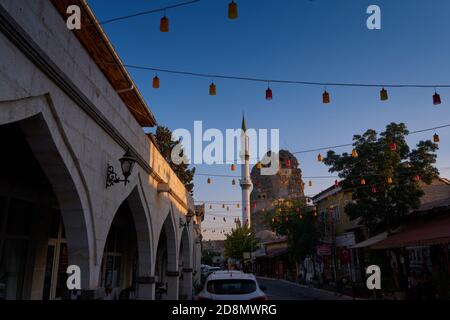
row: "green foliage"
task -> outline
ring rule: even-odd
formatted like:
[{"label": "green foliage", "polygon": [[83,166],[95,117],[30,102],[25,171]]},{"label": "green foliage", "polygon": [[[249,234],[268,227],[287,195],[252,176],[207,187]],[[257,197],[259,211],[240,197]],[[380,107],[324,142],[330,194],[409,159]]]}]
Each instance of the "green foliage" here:
[{"label": "green foliage", "polygon": [[255,237],[250,228],[245,225],[245,226],[234,228],[232,232],[226,235],[225,244],[224,242],[225,250],[225,258],[233,258],[242,261],[244,252],[250,252],[254,251],[257,247],[257,241]]},{"label": "green foliage", "polygon": [[[346,206],[346,213],[353,219],[361,217],[364,224],[371,230],[381,226],[389,230],[397,224],[402,216],[419,207],[423,192],[416,177],[428,184],[439,174],[437,169],[432,165],[437,161],[435,152],[439,147],[431,141],[421,141],[417,144],[416,149],[410,150],[405,138],[409,133],[405,124],[392,123],[386,126],[386,130],[378,135],[376,131],[371,129],[366,131],[363,135],[354,135],[353,148],[358,152],[358,157],[354,157],[350,154],[346,153],[339,155],[330,150],[323,162],[330,167],[329,172],[337,172],[339,177],[343,179],[340,184],[344,191],[352,192],[354,201]],[[366,185],[361,185],[361,179],[365,179]],[[387,182],[392,177],[392,183]]]},{"label": "green foliage", "polygon": [[317,214],[314,208],[308,208],[304,202],[300,201],[286,201],[282,202],[279,202],[272,211],[266,211],[265,216],[266,221],[277,234],[288,236],[288,244],[290,257],[294,261],[301,261],[306,256],[314,253],[316,245],[318,244],[319,234],[317,226]]},{"label": "green foliage", "polygon": [[[172,141],[172,133],[169,128],[162,126],[158,126],[155,133],[153,136],[162,155],[167,162],[168,162],[172,169],[185,186],[192,196],[194,187],[193,180],[195,172],[195,168],[189,169],[188,164],[184,163],[178,164],[173,163],[171,157],[172,150],[176,145],[180,143],[180,140],[176,141]],[[184,157],[183,151],[181,151],[180,156]]]}]

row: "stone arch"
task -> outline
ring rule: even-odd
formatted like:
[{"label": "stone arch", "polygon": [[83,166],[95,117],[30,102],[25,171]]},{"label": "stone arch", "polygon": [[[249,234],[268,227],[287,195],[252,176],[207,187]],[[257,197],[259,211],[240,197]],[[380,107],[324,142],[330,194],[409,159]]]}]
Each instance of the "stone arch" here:
[{"label": "stone arch", "polygon": [[[39,165],[50,184],[57,201],[63,223],[68,250],[68,264],[80,266],[81,272],[81,288],[87,290],[93,287],[92,274],[93,264],[95,260],[90,258],[96,254],[95,244],[93,240],[95,238],[90,199],[84,178],[80,169],[78,161],[68,140],[49,96],[41,96],[12,101],[0,102],[0,126],[16,125],[20,130]],[[31,298],[38,298],[42,289],[32,289]],[[38,277],[39,270],[35,270],[30,281],[34,282]]]},{"label": "stone arch", "polygon": [[193,270],[192,255],[192,248],[191,240],[189,234],[190,226],[185,226],[182,231],[180,239],[179,250],[179,264],[180,268],[179,291],[179,298],[183,300],[190,300],[192,297],[192,274]]},{"label": "stone arch", "polygon": [[159,234],[159,238],[157,246],[156,271],[155,275],[158,282],[156,287],[157,291],[156,298],[163,299],[174,300],[178,299],[178,278],[179,274],[178,265],[177,230],[178,224],[175,224],[174,218],[172,213],[170,210],[165,219]]}]

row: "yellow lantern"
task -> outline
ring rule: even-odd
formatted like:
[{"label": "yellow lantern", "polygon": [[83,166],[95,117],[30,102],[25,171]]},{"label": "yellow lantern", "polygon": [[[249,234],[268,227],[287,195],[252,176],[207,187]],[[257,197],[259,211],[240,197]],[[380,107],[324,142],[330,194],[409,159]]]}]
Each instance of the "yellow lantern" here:
[{"label": "yellow lantern", "polygon": [[256,166],[257,166],[257,169],[261,169],[262,167],[262,166],[261,162],[258,162]]},{"label": "yellow lantern", "polygon": [[155,90],[156,89],[160,88],[160,79],[156,76],[155,76],[152,81],[152,86]]},{"label": "yellow lantern", "polygon": [[323,160],[323,156],[320,154],[318,154],[317,159],[318,162],[322,162]]},{"label": "yellow lantern", "polygon": [[233,1],[232,0],[229,4],[228,9],[228,18],[231,19],[236,19],[238,16],[238,8],[237,4]]},{"label": "yellow lantern", "polygon": [[385,88],[381,88],[383,89],[380,92],[380,100],[383,101],[387,101],[388,99],[388,93],[386,89]]},{"label": "yellow lantern", "polygon": [[209,87],[209,95],[214,96],[216,95],[216,84],[215,86],[214,82],[212,82]]},{"label": "yellow lantern", "polygon": [[353,158],[357,158],[358,157],[358,153],[356,149],[353,149],[352,152],[352,156]]},{"label": "yellow lantern", "polygon": [[240,208],[240,204],[238,202],[237,207],[238,208]]},{"label": "yellow lantern", "polygon": [[161,18],[160,25],[160,31],[163,32],[169,32],[169,19],[165,16]]}]

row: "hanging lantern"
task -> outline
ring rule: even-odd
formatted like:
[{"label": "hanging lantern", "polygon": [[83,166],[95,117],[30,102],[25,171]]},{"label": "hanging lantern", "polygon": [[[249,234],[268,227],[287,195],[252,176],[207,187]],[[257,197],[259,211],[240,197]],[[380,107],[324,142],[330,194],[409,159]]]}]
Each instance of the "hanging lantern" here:
[{"label": "hanging lantern", "polygon": [[273,218],[271,220],[273,224],[275,221],[275,219]]},{"label": "hanging lantern", "polygon": [[227,210],[228,212],[230,208],[228,207],[230,206],[227,206]]},{"label": "hanging lantern", "polygon": [[303,218],[303,215],[301,214],[300,213],[299,217],[302,221]]},{"label": "hanging lantern", "polygon": [[439,143],[440,141],[439,135],[436,133],[433,135],[433,140],[435,143]]},{"label": "hanging lantern", "polygon": [[390,184],[394,183],[393,182],[393,181],[392,177],[388,177],[387,179],[387,183]]},{"label": "hanging lantern", "polygon": [[286,166],[290,167],[291,165],[291,160],[290,159],[286,159]]},{"label": "hanging lantern", "polygon": [[390,144],[390,148],[392,151],[396,151],[397,149],[397,144],[396,143],[392,143]]},{"label": "hanging lantern", "polygon": [[414,177],[414,181],[419,182],[421,179],[419,175],[417,175]]},{"label": "hanging lantern", "polygon": [[214,82],[212,82],[209,87],[209,95],[211,96],[215,96],[216,94],[216,84],[215,86]]},{"label": "hanging lantern", "polygon": [[229,4],[228,9],[228,18],[234,20],[232,19],[236,19],[238,16],[238,8],[237,4],[233,1],[232,0]]},{"label": "hanging lantern", "polygon": [[384,88],[382,88],[380,92],[380,100],[383,101],[387,101],[388,99],[388,93],[386,89]]},{"label": "hanging lantern", "polygon": [[208,177],[207,182],[207,184],[211,184],[211,178]]},{"label": "hanging lantern", "polygon": [[258,162],[256,166],[258,168],[256,169],[261,169],[262,167],[262,166],[261,162]]},{"label": "hanging lantern", "polygon": [[238,202],[237,207],[238,208],[240,208],[240,204]]},{"label": "hanging lantern", "polygon": [[371,190],[372,190],[372,193],[377,193],[377,189],[374,185]]},{"label": "hanging lantern", "polygon": [[164,32],[169,32],[169,19],[165,16],[161,18],[160,25],[160,31],[166,33]]},{"label": "hanging lantern", "polygon": [[440,105],[441,103],[441,99],[440,95],[436,92],[435,93],[433,96],[433,104],[436,105]]},{"label": "hanging lantern", "polygon": [[320,154],[318,154],[317,159],[318,162],[322,162],[323,160],[323,156]]},{"label": "hanging lantern", "polygon": [[217,218],[213,217],[213,221],[214,220]]},{"label": "hanging lantern", "polygon": [[236,182],[234,178],[232,181],[232,185],[236,185]]},{"label": "hanging lantern", "polygon": [[230,166],[231,171],[235,171],[235,165],[233,164],[231,164],[231,168]]},{"label": "hanging lantern", "polygon": [[297,214],[298,213],[300,212],[300,208],[298,206],[296,209]]},{"label": "hanging lantern", "polygon": [[327,104],[330,103],[330,97],[329,93],[325,90],[323,94],[323,104]]},{"label": "hanging lantern", "polygon": [[358,157],[358,153],[356,149],[353,149],[352,152],[352,154],[351,154],[353,158],[357,158]]},{"label": "hanging lantern", "polygon": [[361,185],[365,185],[366,184],[366,180],[364,178],[362,179],[361,179],[360,183]]},{"label": "hanging lantern", "polygon": [[212,205],[211,206],[210,204],[209,209],[212,209]]},{"label": "hanging lantern", "polygon": [[312,187],[312,182],[311,179],[308,183],[309,187]]},{"label": "hanging lantern", "polygon": [[285,219],[286,222],[290,221],[289,220],[289,216],[286,216]]},{"label": "hanging lantern", "polygon": [[226,218],[224,216],[223,221],[226,222]]},{"label": "hanging lantern", "polygon": [[314,207],[312,211],[313,212],[313,216],[316,217],[317,217],[317,207]]},{"label": "hanging lantern", "polygon": [[337,180],[335,180],[335,187],[339,187],[339,181]]},{"label": "hanging lantern", "polygon": [[256,203],[257,202],[253,203],[253,209],[256,209]]},{"label": "hanging lantern", "polygon": [[273,98],[272,90],[271,90],[269,86],[266,91],[266,100],[272,100]]},{"label": "hanging lantern", "polygon": [[160,88],[160,79],[156,76],[155,76],[152,81],[152,86],[155,90],[156,89]]}]

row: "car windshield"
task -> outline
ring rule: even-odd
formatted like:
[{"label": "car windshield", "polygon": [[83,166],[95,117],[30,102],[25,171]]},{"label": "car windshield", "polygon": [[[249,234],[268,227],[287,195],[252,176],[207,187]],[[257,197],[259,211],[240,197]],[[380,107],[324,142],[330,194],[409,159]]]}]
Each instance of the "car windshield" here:
[{"label": "car windshield", "polygon": [[207,287],[207,291],[210,293],[220,295],[246,294],[252,293],[252,292],[256,291],[256,284],[254,280],[236,279],[232,279],[228,280],[214,280],[208,281]]}]

